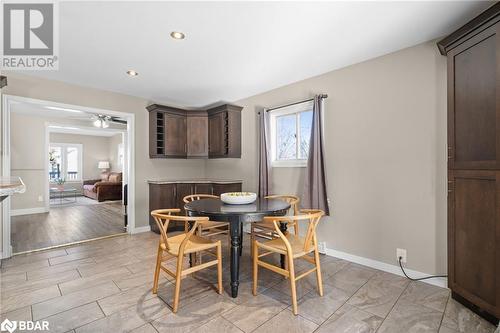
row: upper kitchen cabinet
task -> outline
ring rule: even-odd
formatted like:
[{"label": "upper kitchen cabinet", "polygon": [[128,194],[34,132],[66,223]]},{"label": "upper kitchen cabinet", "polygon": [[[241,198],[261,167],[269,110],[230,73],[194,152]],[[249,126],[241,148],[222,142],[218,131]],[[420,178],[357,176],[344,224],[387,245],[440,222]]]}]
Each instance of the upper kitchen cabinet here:
[{"label": "upper kitchen cabinet", "polygon": [[209,158],[241,158],[241,113],[242,107],[226,104],[208,110],[209,146]]},{"label": "upper kitchen cabinet", "polygon": [[149,146],[151,158],[223,158],[228,157],[237,158],[241,157],[241,107],[227,104],[207,110],[187,110],[154,104],[147,107],[149,114]]}]

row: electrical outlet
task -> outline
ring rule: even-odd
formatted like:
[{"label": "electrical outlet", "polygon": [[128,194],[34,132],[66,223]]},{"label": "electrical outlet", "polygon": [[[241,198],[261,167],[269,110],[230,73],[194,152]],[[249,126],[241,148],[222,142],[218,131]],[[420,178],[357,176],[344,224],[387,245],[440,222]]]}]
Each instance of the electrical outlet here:
[{"label": "electrical outlet", "polygon": [[323,254],[327,253],[326,252],[326,242],[318,242],[318,251]]},{"label": "electrical outlet", "polygon": [[404,249],[397,248],[396,254],[397,254],[396,260],[399,262],[399,258],[401,257],[402,258],[401,261],[402,263],[406,263],[407,261],[407,251],[408,250]]},{"label": "electrical outlet", "polygon": [[39,195],[38,198],[38,202],[43,202],[44,200],[42,195]]}]

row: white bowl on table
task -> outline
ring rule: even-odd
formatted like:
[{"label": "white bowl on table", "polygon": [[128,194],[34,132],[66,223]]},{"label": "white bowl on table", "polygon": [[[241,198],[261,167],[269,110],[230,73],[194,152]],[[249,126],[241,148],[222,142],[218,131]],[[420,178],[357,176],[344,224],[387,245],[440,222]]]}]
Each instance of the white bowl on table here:
[{"label": "white bowl on table", "polygon": [[222,193],[220,196],[221,201],[227,204],[237,205],[241,205],[248,204],[255,202],[257,198],[257,194],[256,193],[248,192],[230,192],[228,193]]}]

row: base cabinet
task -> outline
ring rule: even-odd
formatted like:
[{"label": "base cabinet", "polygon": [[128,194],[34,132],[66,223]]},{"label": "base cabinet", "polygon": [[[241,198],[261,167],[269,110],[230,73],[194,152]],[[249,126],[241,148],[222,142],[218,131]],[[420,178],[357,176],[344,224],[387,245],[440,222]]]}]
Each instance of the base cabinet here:
[{"label": "base cabinet", "polygon": [[[149,208],[150,212],[157,209],[176,208],[182,209],[180,214],[185,215],[183,198],[188,195],[195,194],[208,194],[219,195],[226,192],[238,192],[242,190],[242,183],[238,181],[232,182],[211,182],[195,183],[197,182],[188,183],[184,182],[180,183],[157,183],[149,182]],[[184,224],[176,222],[170,222],[168,229],[169,231],[184,230]],[[152,216],[149,214],[149,222],[152,231],[159,233],[159,230]]]}]

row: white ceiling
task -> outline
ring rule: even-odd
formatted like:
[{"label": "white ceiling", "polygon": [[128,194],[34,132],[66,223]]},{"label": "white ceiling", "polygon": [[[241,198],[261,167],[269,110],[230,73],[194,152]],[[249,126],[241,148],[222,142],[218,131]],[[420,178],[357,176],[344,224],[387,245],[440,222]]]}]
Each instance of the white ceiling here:
[{"label": "white ceiling", "polygon": [[[490,6],[491,2],[466,1],[420,2],[118,2],[60,2],[60,61],[59,72],[37,71],[29,74],[142,97],[151,101],[191,107],[200,107],[220,101],[233,101],[385,54],[448,34]],[[169,35],[173,30],[185,32],[186,40],[172,40]],[[135,69],[141,75],[131,78],[124,73],[129,69]]]}]

